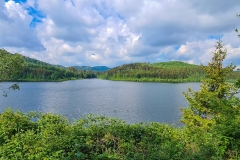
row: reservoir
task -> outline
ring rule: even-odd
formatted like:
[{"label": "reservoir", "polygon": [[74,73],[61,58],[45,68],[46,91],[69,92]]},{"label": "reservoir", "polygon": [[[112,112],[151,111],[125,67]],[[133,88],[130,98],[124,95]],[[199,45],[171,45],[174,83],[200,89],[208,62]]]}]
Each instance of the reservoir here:
[{"label": "reservoir", "polygon": [[[95,79],[87,79],[83,80],[79,80],[60,82],[19,82],[20,90],[18,91],[10,91],[7,97],[0,96],[0,112],[4,111],[5,108],[10,107],[15,110],[19,110],[23,112],[34,111],[40,111],[40,112],[61,114],[65,116],[70,120],[72,120],[92,114],[104,115],[107,116],[117,118],[124,120],[128,123],[149,122],[155,122],[166,123],[176,125],[182,125],[179,121],[181,117],[180,107],[185,108],[189,105],[188,104],[182,92],[187,92],[189,87],[196,91],[200,88],[200,83],[157,83],[114,81]],[[1,82],[1,88],[8,87],[14,83],[8,82]]]}]

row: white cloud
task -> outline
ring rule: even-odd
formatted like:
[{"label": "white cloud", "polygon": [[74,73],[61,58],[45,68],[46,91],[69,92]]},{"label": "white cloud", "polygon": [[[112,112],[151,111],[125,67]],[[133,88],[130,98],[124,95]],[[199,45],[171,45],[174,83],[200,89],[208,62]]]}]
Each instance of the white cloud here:
[{"label": "white cloud", "polygon": [[0,47],[5,47],[3,48],[10,47],[14,47],[19,48],[19,50],[25,49],[28,50],[38,50],[36,51],[44,50],[44,48],[40,42],[37,36],[35,29],[30,27],[29,24],[31,23],[32,19],[30,15],[28,15],[27,11],[18,3],[13,2],[15,1],[8,1],[3,4],[1,3],[0,5],[5,5],[0,7],[3,8],[3,9],[1,13],[0,26],[1,30],[0,31],[1,40],[0,38]]},{"label": "white cloud", "polygon": [[187,52],[187,48],[186,45],[181,45],[181,46],[178,50],[179,53],[183,54]]},{"label": "white cloud", "polygon": [[[183,0],[179,1],[173,0],[140,0],[122,1],[94,0],[90,1],[84,0],[28,0],[27,2],[18,4],[13,1],[4,2],[0,2],[0,46],[50,63],[59,64],[67,66],[76,65],[106,65],[112,67],[125,63],[138,62],[148,62],[178,60],[199,64],[201,62],[209,61],[216,44],[216,40],[210,38],[215,37],[222,37],[223,42],[228,50],[227,62],[234,61],[239,65],[239,56],[240,41],[234,31],[235,26],[240,28],[240,19],[236,19],[236,15],[239,11],[240,5],[240,0],[232,0],[230,4],[228,0],[219,1],[215,0],[210,1],[206,0]],[[40,17],[41,23],[36,23],[36,27],[30,27],[31,20],[37,15],[29,15],[27,8],[31,7],[41,12],[46,16]]]},{"label": "white cloud", "polygon": [[[240,40],[237,35],[237,34],[233,29],[232,31],[225,33],[221,39],[223,42],[223,44],[227,45],[228,44],[235,48],[239,48],[240,46]],[[238,24],[238,28],[240,28],[240,25],[239,26]],[[239,24],[240,24],[240,19],[239,20]]]}]

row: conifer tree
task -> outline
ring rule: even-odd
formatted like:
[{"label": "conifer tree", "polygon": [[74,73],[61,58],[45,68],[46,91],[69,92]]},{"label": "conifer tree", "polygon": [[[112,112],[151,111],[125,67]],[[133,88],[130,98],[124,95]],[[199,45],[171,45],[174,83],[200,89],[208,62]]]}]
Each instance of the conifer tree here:
[{"label": "conifer tree", "polygon": [[229,72],[233,72],[234,66],[231,64],[224,68],[223,61],[226,57],[227,51],[223,49],[220,39],[217,43],[215,52],[213,54],[212,61],[208,63],[208,66],[202,66],[207,78],[203,80],[201,86],[200,91],[195,92],[191,89],[189,89],[189,92],[184,94],[186,98],[189,103],[189,107],[185,109],[182,109],[183,115],[182,122],[186,124],[187,127],[194,127],[198,126],[207,129],[212,125],[218,122],[217,120],[220,115],[226,115],[232,112],[236,106],[240,107],[239,104],[239,100],[236,96],[238,88],[234,84],[226,82],[226,77]]},{"label": "conifer tree", "polygon": [[[199,91],[196,92],[191,89],[187,93],[183,93],[190,105],[185,109],[181,109],[183,114],[182,121],[185,125],[185,130],[190,137],[189,140],[196,144],[195,149],[192,151],[198,149],[198,151],[207,153],[208,157],[210,157],[213,155],[217,155],[226,159],[239,159],[240,147],[240,101],[239,96],[240,80],[235,83],[228,83],[226,80],[227,74],[232,73],[235,67],[231,64],[225,68],[223,65],[223,61],[226,57],[227,53],[227,50],[224,50],[220,39],[217,43],[215,53],[214,51],[212,59],[207,66],[202,66],[207,78],[203,80]],[[240,37],[238,29],[235,30],[238,34],[239,39]],[[216,148],[210,151],[209,150],[211,147]],[[240,18],[240,14],[236,16]],[[214,159],[220,159],[215,157],[214,157]]]}]

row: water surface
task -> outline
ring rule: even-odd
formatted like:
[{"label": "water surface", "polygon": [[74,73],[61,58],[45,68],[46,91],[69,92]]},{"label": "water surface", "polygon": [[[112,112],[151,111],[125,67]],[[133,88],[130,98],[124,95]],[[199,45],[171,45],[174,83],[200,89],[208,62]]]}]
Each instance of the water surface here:
[{"label": "water surface", "polygon": [[[15,110],[20,110],[24,112],[33,111],[50,112],[64,115],[70,120],[91,114],[100,114],[112,117],[117,117],[124,120],[129,123],[145,122],[152,121],[180,125],[179,119],[181,118],[180,107],[187,108],[187,103],[185,98],[182,93],[190,87],[198,91],[200,83],[155,83],[129,82],[113,81],[94,79],[88,79],[86,80],[80,80],[60,82],[20,82],[19,84],[21,89],[18,91],[11,91],[7,97],[0,96],[0,112],[4,111],[6,107],[10,106]],[[13,83],[5,82],[0,84],[2,87],[9,86]]]}]

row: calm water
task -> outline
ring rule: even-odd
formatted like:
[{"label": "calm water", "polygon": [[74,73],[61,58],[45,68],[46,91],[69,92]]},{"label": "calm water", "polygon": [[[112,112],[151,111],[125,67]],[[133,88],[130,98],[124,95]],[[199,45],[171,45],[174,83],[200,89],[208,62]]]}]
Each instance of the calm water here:
[{"label": "calm water", "polygon": [[[129,123],[144,122],[152,121],[157,122],[162,122],[179,125],[179,119],[181,118],[180,107],[187,108],[187,103],[185,98],[182,94],[183,91],[187,91],[188,86],[198,91],[200,83],[180,83],[176,84],[168,83],[151,83],[129,82],[112,81],[95,79],[88,80],[81,80],[61,82],[23,82],[19,83],[20,87],[20,91],[11,91],[7,97],[0,96],[0,112],[4,111],[6,107],[10,106],[15,110],[20,110],[24,112],[33,111],[51,112],[64,115],[71,120],[77,118],[90,114],[100,114],[112,117],[117,117],[124,120]],[[1,83],[1,87],[9,86],[13,83],[6,82],[8,83]]]}]

